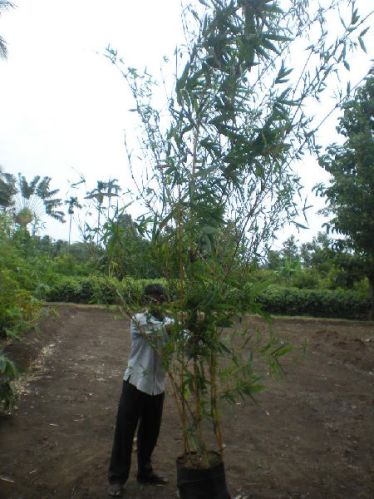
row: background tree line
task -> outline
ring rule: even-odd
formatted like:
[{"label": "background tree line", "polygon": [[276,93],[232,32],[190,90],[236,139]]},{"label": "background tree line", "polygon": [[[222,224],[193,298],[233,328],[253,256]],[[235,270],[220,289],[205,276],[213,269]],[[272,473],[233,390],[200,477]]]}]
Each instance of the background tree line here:
[{"label": "background tree line", "polygon": [[[1,330],[6,330],[5,316],[18,316],[13,312],[9,312],[4,297],[12,289],[21,289],[38,299],[48,299],[48,289],[56,287],[61,279],[95,276],[104,276],[120,280],[130,277],[136,279],[164,278],[161,267],[155,256],[152,240],[145,232],[146,219],[133,220],[126,210],[127,193],[123,193],[116,179],[101,181],[81,199],[73,195],[65,199],[59,198],[59,190],[51,187],[52,178],[36,176],[29,181],[21,174],[15,176],[0,170],[0,246],[0,263],[2,306]],[[364,297],[369,296],[373,310],[374,214],[374,146],[373,142],[374,78],[370,73],[365,82],[352,98],[342,106],[343,114],[339,121],[338,130],[345,139],[342,145],[332,144],[320,158],[320,163],[331,175],[330,185],[316,185],[317,192],[326,198],[326,214],[332,215],[325,233],[320,233],[309,242],[299,245],[294,236],[287,239],[278,251],[268,246],[262,255],[248,255],[238,244],[238,234],[234,224],[226,227],[217,240],[219,245],[225,248],[227,256],[234,254],[239,266],[251,269],[253,282],[301,289],[346,290],[358,292]],[[50,216],[62,222],[67,219],[69,223],[69,239],[54,241],[48,236],[39,236],[40,229]],[[82,241],[71,243],[70,237],[73,220],[80,223]],[[85,203],[86,213],[93,213],[92,222],[81,221],[78,215]],[[202,235],[201,248],[209,244],[209,231]],[[173,240],[167,230],[162,237],[167,241]],[[341,236],[333,239],[334,232]]]}]

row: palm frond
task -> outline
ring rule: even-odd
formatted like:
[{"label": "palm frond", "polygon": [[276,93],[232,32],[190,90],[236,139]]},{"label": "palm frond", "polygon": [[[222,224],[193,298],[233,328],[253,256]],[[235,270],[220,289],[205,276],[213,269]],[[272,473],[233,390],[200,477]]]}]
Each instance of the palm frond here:
[{"label": "palm frond", "polygon": [[60,190],[61,189],[55,189],[53,190],[48,190],[48,193],[46,195],[46,199],[49,199],[56,195]]},{"label": "palm frond", "polygon": [[14,203],[14,196],[17,192],[17,190],[15,186],[15,183],[10,183],[8,182],[0,176],[0,206],[4,207],[5,208],[12,206]]},{"label": "palm frond", "polygon": [[31,195],[32,195],[34,190],[30,189],[30,185],[26,179],[24,175],[21,175],[19,172],[18,177],[19,191],[22,197],[26,199],[30,199]]},{"label": "palm frond", "polygon": [[29,184],[29,187],[32,192],[33,195],[35,192],[36,187],[40,179],[40,176],[38,175],[34,177]]},{"label": "palm frond", "polygon": [[51,179],[50,177],[46,176],[39,182],[39,184],[36,190],[36,195],[43,199],[43,200],[49,197],[49,191],[50,193],[49,187]]}]

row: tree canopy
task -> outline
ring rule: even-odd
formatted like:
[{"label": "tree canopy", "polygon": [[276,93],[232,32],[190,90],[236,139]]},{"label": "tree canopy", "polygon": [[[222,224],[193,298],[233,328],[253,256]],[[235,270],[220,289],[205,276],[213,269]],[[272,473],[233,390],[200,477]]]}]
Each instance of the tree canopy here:
[{"label": "tree canopy", "polygon": [[357,91],[355,97],[343,106],[344,113],[339,123],[337,130],[346,139],[342,145],[333,144],[327,148],[327,153],[320,158],[320,165],[332,175],[329,185],[317,185],[317,192],[327,197],[328,205],[325,212],[333,215],[330,224],[333,229],[346,237],[346,244],[355,250],[364,260],[367,274],[373,291],[374,283],[374,142],[374,77],[371,72],[366,79],[364,84]]},{"label": "tree canopy", "polygon": [[333,144],[327,148],[327,153],[320,158],[320,165],[333,176],[328,186],[319,185],[319,192],[327,197],[328,201],[327,211],[332,213],[333,217],[329,224],[338,232],[347,236],[347,241],[353,248],[369,257],[374,258],[374,137],[374,76],[370,75],[366,80],[364,85],[358,90],[355,97],[343,106],[344,114],[337,129],[346,139],[342,145]]},{"label": "tree canopy", "polygon": [[13,213],[16,223],[25,229],[29,224],[33,224],[33,232],[41,222],[41,219],[45,214],[61,222],[64,222],[64,213],[59,209],[62,204],[62,200],[55,195],[59,193],[59,189],[51,189],[50,186],[52,179],[48,177],[35,176],[31,181],[28,181],[25,176],[20,173],[16,176],[8,173],[3,173],[0,169],[0,206]]}]

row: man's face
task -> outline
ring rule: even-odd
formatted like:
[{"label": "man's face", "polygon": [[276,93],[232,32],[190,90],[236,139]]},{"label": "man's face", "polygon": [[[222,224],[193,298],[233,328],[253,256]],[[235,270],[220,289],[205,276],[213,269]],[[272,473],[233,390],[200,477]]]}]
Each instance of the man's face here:
[{"label": "man's face", "polygon": [[149,295],[149,303],[152,304],[161,304],[165,302],[166,300],[166,299],[165,295],[161,294],[157,294],[152,295]]}]

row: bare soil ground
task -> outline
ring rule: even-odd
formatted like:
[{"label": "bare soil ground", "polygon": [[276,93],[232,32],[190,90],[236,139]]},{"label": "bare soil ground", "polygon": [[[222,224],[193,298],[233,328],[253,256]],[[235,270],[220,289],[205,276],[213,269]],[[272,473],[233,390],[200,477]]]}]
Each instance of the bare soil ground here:
[{"label": "bare soil ground", "polygon": [[[307,340],[306,354],[286,361],[284,379],[270,381],[268,391],[258,397],[259,405],[248,402],[224,407],[225,464],[227,480],[232,497],[253,499],[288,498],[337,499],[374,498],[374,323],[294,318],[274,320],[274,330],[299,347]],[[26,370],[20,384],[22,392],[15,415],[0,418],[0,499],[30,499],[69,498],[94,499],[106,497],[106,475],[112,440],[116,410],[129,348],[128,322],[108,310],[95,307],[60,305],[41,323],[39,332],[30,334],[21,342],[9,347],[9,354]],[[140,487],[136,481],[134,468],[127,484],[125,498],[176,498],[175,459],[182,451],[176,411],[172,398],[169,394],[166,404],[161,434],[154,458],[155,468],[171,480],[166,488]],[[262,328],[259,318],[249,318],[250,323]]]}]

